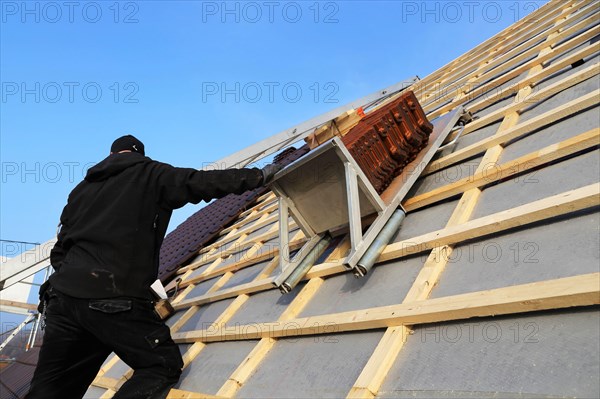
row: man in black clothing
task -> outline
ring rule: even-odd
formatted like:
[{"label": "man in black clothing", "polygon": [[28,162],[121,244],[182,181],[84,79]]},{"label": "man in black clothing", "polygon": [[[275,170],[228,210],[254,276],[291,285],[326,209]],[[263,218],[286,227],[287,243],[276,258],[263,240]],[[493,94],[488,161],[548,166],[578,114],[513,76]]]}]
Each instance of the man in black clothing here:
[{"label": "man in black clothing", "polygon": [[155,314],[150,285],[157,279],[160,248],[173,210],[185,205],[222,197],[230,193],[240,194],[268,182],[279,169],[277,165],[268,165],[262,169],[232,169],[220,171],[201,171],[185,168],[177,168],[145,157],[143,144],[130,134],[117,139],[112,146],[110,155],[88,171],[85,178],[71,193],[60,218],[62,226],[50,257],[55,273],[49,278],[49,287],[40,293],[45,304],[46,324],[43,343],[28,399],[69,399],[82,397],[108,355],[113,351],[134,370],[132,377],[122,385],[113,398],[165,398],[172,386],[178,381],[183,364],[179,349],[171,338],[169,328]]}]

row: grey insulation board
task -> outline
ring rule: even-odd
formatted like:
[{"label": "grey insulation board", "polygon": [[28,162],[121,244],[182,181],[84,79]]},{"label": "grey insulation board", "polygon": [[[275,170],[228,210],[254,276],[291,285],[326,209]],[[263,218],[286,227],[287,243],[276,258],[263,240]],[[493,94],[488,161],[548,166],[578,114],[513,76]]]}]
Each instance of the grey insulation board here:
[{"label": "grey insulation board", "polygon": [[[279,236],[277,233],[277,236],[269,240],[264,243],[264,246],[271,249],[271,250],[275,248],[279,249]],[[289,230],[288,240],[291,242],[293,237],[296,235],[299,230],[299,228],[294,228]]]},{"label": "grey insulation board", "polygon": [[[499,56],[505,55],[507,52],[512,51],[522,45],[518,52],[513,53],[511,57],[507,60],[509,61],[515,58],[520,56],[534,47],[539,44],[545,41],[547,39],[541,35],[531,39],[528,41],[522,41],[521,43],[517,43],[513,44],[508,48],[502,51],[502,52]],[[494,74],[493,79],[495,79],[508,73],[507,72],[504,65],[506,61],[501,63],[500,63],[490,70],[486,70],[485,74],[489,72]],[[534,51],[535,52],[511,68],[514,69],[521,65],[530,61],[538,56],[538,52]],[[511,84],[504,86],[506,87],[511,86],[512,82]]]},{"label": "grey insulation board", "polygon": [[473,212],[472,219],[477,218],[523,205],[571,190],[597,183],[599,179],[600,163],[600,157],[596,151],[592,151],[540,169],[515,176],[504,182],[485,188],[480,197]]},{"label": "grey insulation board", "polygon": [[[599,63],[600,58],[597,54],[592,56],[586,57],[584,64],[573,66],[569,66],[554,74],[544,79],[543,81],[536,83],[534,91],[539,91],[567,77],[591,66]],[[598,79],[597,75],[595,79]]]},{"label": "grey insulation board", "polygon": [[227,250],[231,249],[237,251],[233,253],[225,258],[219,263],[218,268],[223,267],[235,263],[244,259],[246,253],[251,246],[247,248],[241,249],[238,252],[239,246],[236,244],[231,244],[226,248],[222,250]]},{"label": "grey insulation board", "polygon": [[286,338],[278,340],[250,378],[241,388],[236,398],[342,398],[346,396],[383,335],[381,330],[374,331]]},{"label": "grey insulation board", "polygon": [[210,394],[214,395],[227,380],[232,373],[256,345],[258,341],[232,341],[228,342],[208,343],[194,360],[183,371],[176,388],[189,391]]},{"label": "grey insulation board", "polygon": [[[515,96],[518,89],[519,88],[515,88],[515,90],[511,90],[506,92],[504,97],[481,109],[473,113],[474,118],[481,118],[491,113],[512,103],[515,101]],[[464,107],[469,111],[469,103]],[[482,98],[478,97],[474,101],[478,101]],[[497,90],[498,92],[501,90]]]},{"label": "grey insulation board", "polygon": [[216,283],[221,276],[219,276],[214,278],[197,283],[194,287],[186,296],[187,299],[192,298],[193,298],[206,294],[211,287]]},{"label": "grey insulation board", "polygon": [[408,213],[402,223],[398,231],[391,241],[392,243],[413,238],[418,236],[424,234],[441,229],[445,227],[453,212],[457,205],[458,201],[448,201],[436,205],[436,206],[419,209]]},{"label": "grey insulation board", "polygon": [[552,222],[541,223],[518,230],[496,235],[457,245],[449,257],[447,266],[437,286],[433,289],[431,297],[441,297],[559,278],[583,274],[599,272],[600,266],[600,245],[599,238],[600,220],[598,212],[589,212],[570,217],[558,219]]},{"label": "grey insulation board", "polygon": [[[550,60],[545,63],[546,67],[550,66],[556,63],[589,46],[594,46],[598,47],[598,36],[590,40],[579,45],[575,47],[570,48],[566,51]],[[586,57],[586,60],[590,61],[588,60],[595,58],[593,53],[591,56]],[[585,62],[583,67],[587,66]]]},{"label": "grey insulation board", "polygon": [[282,295],[278,289],[273,289],[253,294],[249,298],[228,322],[231,325],[241,324],[242,325],[256,323],[277,321],[280,316],[286,309],[305,285],[305,283],[302,283],[297,286],[288,294]]},{"label": "grey insulation board", "polygon": [[86,392],[83,397],[83,399],[100,399],[103,394],[107,391],[106,389],[94,386],[90,386]]},{"label": "grey insulation board", "polygon": [[188,309],[183,309],[185,310],[178,311],[172,314],[165,322],[165,324],[171,328],[185,313],[187,310]]},{"label": "grey insulation board", "polygon": [[423,194],[438,188],[457,181],[472,175],[479,165],[483,157],[479,155],[479,157],[467,160],[463,162],[453,165],[424,177],[417,180],[409,192],[406,198],[410,198],[418,195]]},{"label": "grey insulation board", "polygon": [[[195,269],[190,274],[187,278],[188,279],[194,278],[197,277],[203,273],[213,262],[212,260],[211,262],[210,262]],[[204,255],[200,255],[193,261],[200,260],[208,255],[206,254],[202,254]]]},{"label": "grey insulation board", "polygon": [[579,7],[576,12],[574,12],[570,18],[570,22],[563,28],[567,29],[572,26],[589,16],[595,15],[599,11],[597,2],[593,2],[584,7]]},{"label": "grey insulation board", "polygon": [[[577,99],[600,88],[600,79],[596,76],[568,88],[543,101],[537,102],[533,105],[525,109],[520,116],[519,123],[521,123],[547,112],[554,110],[570,101]],[[574,119],[573,117],[552,125],[564,128],[564,123],[569,123],[569,119]],[[597,127],[598,123],[598,118],[595,119],[596,125],[591,127]],[[598,112],[596,107],[595,115],[598,116]]]},{"label": "grey insulation board", "polygon": [[249,234],[248,235],[244,241],[249,242],[249,241],[253,241],[254,238],[259,236],[265,233],[269,230],[273,228],[275,221],[274,223],[268,224],[262,227],[255,230]]},{"label": "grey insulation board", "polygon": [[[555,48],[560,46],[585,33],[591,29],[598,24],[598,16],[593,14],[597,14],[597,8],[595,12],[588,12],[587,15],[582,15],[577,18],[573,18],[572,25],[565,29],[565,30],[580,22],[582,22],[585,18],[587,21],[585,27],[581,28],[565,37],[558,42],[553,46]],[[570,45],[568,46],[571,48],[577,48]],[[591,19],[587,18],[587,16],[591,16]]]},{"label": "grey insulation board", "polygon": [[551,312],[476,319],[421,326],[415,327],[387,375],[379,392],[378,398],[542,398],[571,397],[598,398],[600,394],[599,369],[599,313],[596,307],[564,312]]},{"label": "grey insulation board", "polygon": [[501,121],[488,125],[470,133],[466,135],[460,137],[456,144],[438,153],[435,158],[440,158],[448,155],[455,151],[459,150],[466,147],[476,143],[484,139],[492,136],[497,133],[499,126],[500,128]]},{"label": "grey insulation board", "polygon": [[262,262],[257,264],[249,266],[234,272],[233,276],[222,286],[221,290],[229,288],[252,281],[256,276],[258,276],[269,262]]},{"label": "grey insulation board", "polygon": [[366,277],[356,278],[353,274],[348,272],[327,278],[322,286],[317,291],[301,313],[299,317],[304,317],[348,311],[401,303],[409,290],[422,267],[424,262],[423,257],[410,257],[399,260],[378,264],[372,269]]},{"label": "grey insulation board", "polygon": [[[478,101],[487,97],[495,95],[499,92],[511,88],[513,88],[528,75],[529,71],[527,70],[499,85],[496,79],[500,78],[513,70],[537,57],[537,55],[533,55],[517,64],[513,66],[507,71],[503,65],[499,65],[505,70],[501,71],[496,67],[489,75],[493,75],[483,80],[479,79],[473,83],[474,89],[472,92],[467,94],[469,101]],[[490,83],[490,87],[483,93],[481,87]],[[509,96],[512,91],[507,91],[506,95]],[[468,110],[468,103],[464,106]],[[500,102],[502,99],[498,99]]]},{"label": "grey insulation board", "polygon": [[194,314],[181,328],[178,332],[184,332],[198,330],[202,330],[208,328],[223,312],[231,303],[235,299],[231,298],[225,300],[214,302],[201,306]]}]

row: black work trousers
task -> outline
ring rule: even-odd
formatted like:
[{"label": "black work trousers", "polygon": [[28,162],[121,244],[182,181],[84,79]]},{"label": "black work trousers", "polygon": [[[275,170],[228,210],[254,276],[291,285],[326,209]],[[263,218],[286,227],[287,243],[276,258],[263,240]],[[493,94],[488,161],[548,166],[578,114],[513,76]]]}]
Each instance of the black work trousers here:
[{"label": "black work trousers", "polygon": [[133,298],[125,298],[98,300],[73,298],[50,288],[48,295],[46,314],[46,325],[38,363],[27,399],[71,399],[82,398],[109,354],[113,351],[128,365],[134,370],[132,377],[122,385],[113,398],[118,399],[165,398],[171,388],[179,379],[183,365],[179,349],[171,338],[169,327],[154,314],[154,306],[152,301]]}]

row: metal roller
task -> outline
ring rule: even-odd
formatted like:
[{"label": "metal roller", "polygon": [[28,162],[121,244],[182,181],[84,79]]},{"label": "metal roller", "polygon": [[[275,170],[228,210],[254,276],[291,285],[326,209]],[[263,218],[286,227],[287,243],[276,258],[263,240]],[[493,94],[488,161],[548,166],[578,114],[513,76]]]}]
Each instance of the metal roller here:
[{"label": "metal roller", "polygon": [[282,294],[291,292],[294,288],[302,279],[319,258],[329,246],[332,240],[331,234],[325,234],[317,244],[312,248],[286,280],[279,287]]},{"label": "metal roller", "polygon": [[405,211],[400,207],[394,211],[392,215],[383,228],[358,262],[353,273],[357,277],[363,277],[369,272],[385,248],[399,228],[406,215]]}]

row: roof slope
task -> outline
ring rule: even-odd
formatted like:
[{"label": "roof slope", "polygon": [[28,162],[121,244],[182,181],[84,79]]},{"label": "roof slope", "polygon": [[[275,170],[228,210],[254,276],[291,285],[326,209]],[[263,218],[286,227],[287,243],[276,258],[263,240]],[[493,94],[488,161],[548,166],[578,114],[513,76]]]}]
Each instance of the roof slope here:
[{"label": "roof slope", "polygon": [[[276,197],[268,192],[177,272],[185,288],[174,301],[178,311],[168,322],[185,358],[185,370],[171,397],[339,397],[600,397],[600,322],[598,304],[599,226],[599,91],[598,2],[589,0],[551,1],[550,3],[412,86],[431,120],[463,105],[475,114],[454,149],[443,152],[428,165],[403,205],[409,212],[394,240],[388,245],[368,277],[356,280],[340,263],[348,248],[348,237],[338,239],[293,293],[283,296],[272,285],[278,261]],[[131,372],[116,356],[111,356],[88,392],[88,398],[110,397]],[[304,242],[304,234],[291,224],[290,241],[294,249]]]},{"label": "roof slope", "polygon": [[[169,320],[175,340],[180,343],[186,366],[173,397],[193,397],[194,393],[227,397],[362,397],[596,397],[600,396],[599,319],[598,304],[599,270],[599,111],[598,1],[554,1],[412,86],[431,120],[463,105],[477,117],[468,125],[454,149],[444,151],[429,164],[403,204],[410,213],[368,277],[356,280],[340,263],[348,247],[348,237],[338,240],[293,292],[283,297],[271,284],[278,262],[276,198],[267,193],[191,262],[177,271],[185,288],[174,301],[178,312]],[[128,367],[114,356],[88,393],[110,397]],[[299,246],[305,238],[295,225],[289,226],[292,246]]]}]

